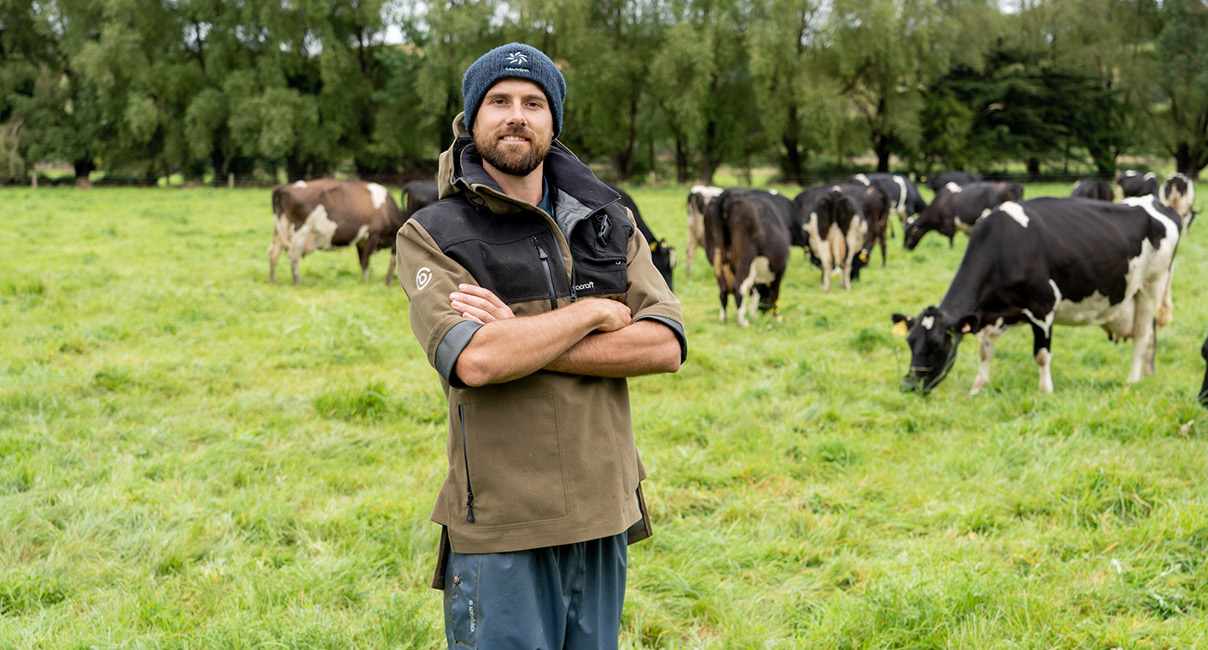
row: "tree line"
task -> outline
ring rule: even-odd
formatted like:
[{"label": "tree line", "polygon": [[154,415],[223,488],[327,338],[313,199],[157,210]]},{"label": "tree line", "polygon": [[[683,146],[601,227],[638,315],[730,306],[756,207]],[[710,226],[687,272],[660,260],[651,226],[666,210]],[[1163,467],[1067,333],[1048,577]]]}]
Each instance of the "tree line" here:
[{"label": "tree line", "polygon": [[1194,178],[1208,162],[1208,8],[1198,0],[1022,0],[1005,11],[996,0],[457,0],[435,2],[365,0],[0,0],[0,179],[21,180],[38,162],[68,162],[78,178],[100,169],[155,178],[172,172],[225,184],[227,176],[284,170],[291,180],[328,174],[349,160],[360,177],[429,176],[451,137],[450,123],[461,108],[460,75],[473,60],[494,46],[517,39],[540,47],[560,65],[569,85],[563,141],[584,159],[608,165],[618,180],[651,174],[710,183],[718,166],[776,165],[785,181],[797,181],[850,167],[853,157],[874,154],[878,170],[889,171],[890,161],[920,171],[944,168],[1070,170],[1111,177],[1122,155],[1161,156]]}]

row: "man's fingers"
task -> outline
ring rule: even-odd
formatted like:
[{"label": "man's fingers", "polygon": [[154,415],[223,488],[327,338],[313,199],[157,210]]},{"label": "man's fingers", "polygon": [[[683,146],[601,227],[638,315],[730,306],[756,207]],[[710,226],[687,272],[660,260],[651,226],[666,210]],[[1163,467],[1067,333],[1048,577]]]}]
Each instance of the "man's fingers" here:
[{"label": "man's fingers", "polygon": [[506,305],[492,292],[485,288],[474,285],[464,284],[460,284],[458,288],[461,292],[486,300],[496,307],[502,307]]}]

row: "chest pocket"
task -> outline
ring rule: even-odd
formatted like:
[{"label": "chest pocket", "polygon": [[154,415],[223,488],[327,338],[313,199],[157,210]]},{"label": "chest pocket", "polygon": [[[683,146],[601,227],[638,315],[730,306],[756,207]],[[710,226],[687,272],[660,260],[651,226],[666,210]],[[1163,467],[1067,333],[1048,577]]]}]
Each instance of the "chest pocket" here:
[{"label": "chest pocket", "polygon": [[470,272],[483,287],[490,290],[506,304],[548,299],[569,293],[557,241],[542,224],[525,228],[517,227],[514,222],[511,228],[485,228],[485,237],[462,240],[446,248],[445,252]]},{"label": "chest pocket", "polygon": [[573,282],[576,295],[583,296],[621,294],[627,293],[627,259],[628,241],[633,232],[634,227],[625,214],[623,208],[614,205],[578,223],[572,233],[570,244],[574,261]]}]

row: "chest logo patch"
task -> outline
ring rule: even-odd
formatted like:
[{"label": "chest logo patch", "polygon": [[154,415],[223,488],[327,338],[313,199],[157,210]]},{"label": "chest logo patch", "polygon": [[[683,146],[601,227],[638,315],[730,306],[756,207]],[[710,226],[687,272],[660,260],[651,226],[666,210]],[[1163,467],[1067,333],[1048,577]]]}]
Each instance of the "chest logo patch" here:
[{"label": "chest logo patch", "polygon": [[415,280],[415,283],[417,290],[423,290],[430,282],[432,278],[432,270],[428,267],[422,267],[417,272]]}]

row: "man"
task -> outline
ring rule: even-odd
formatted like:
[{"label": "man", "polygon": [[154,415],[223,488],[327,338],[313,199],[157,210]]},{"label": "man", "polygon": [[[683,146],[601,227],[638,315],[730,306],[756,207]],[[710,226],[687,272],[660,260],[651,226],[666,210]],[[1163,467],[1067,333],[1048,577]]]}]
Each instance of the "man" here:
[{"label": "man", "polygon": [[632,434],[626,377],[678,370],[687,353],[679,305],[650,260],[650,250],[616,195],[555,138],[561,132],[566,85],[560,71],[546,55],[531,46],[513,43],[490,51],[469,67],[463,77],[464,112],[454,120],[455,142],[439,159],[440,200],[422,209],[399,231],[400,279],[409,297],[411,327],[441,379],[449,407],[448,470],[430,519],[442,525],[441,553],[432,587],[444,589],[446,633],[449,648],[617,648],[624,592],[627,545],[652,534],[639,482],[646,477]]}]

